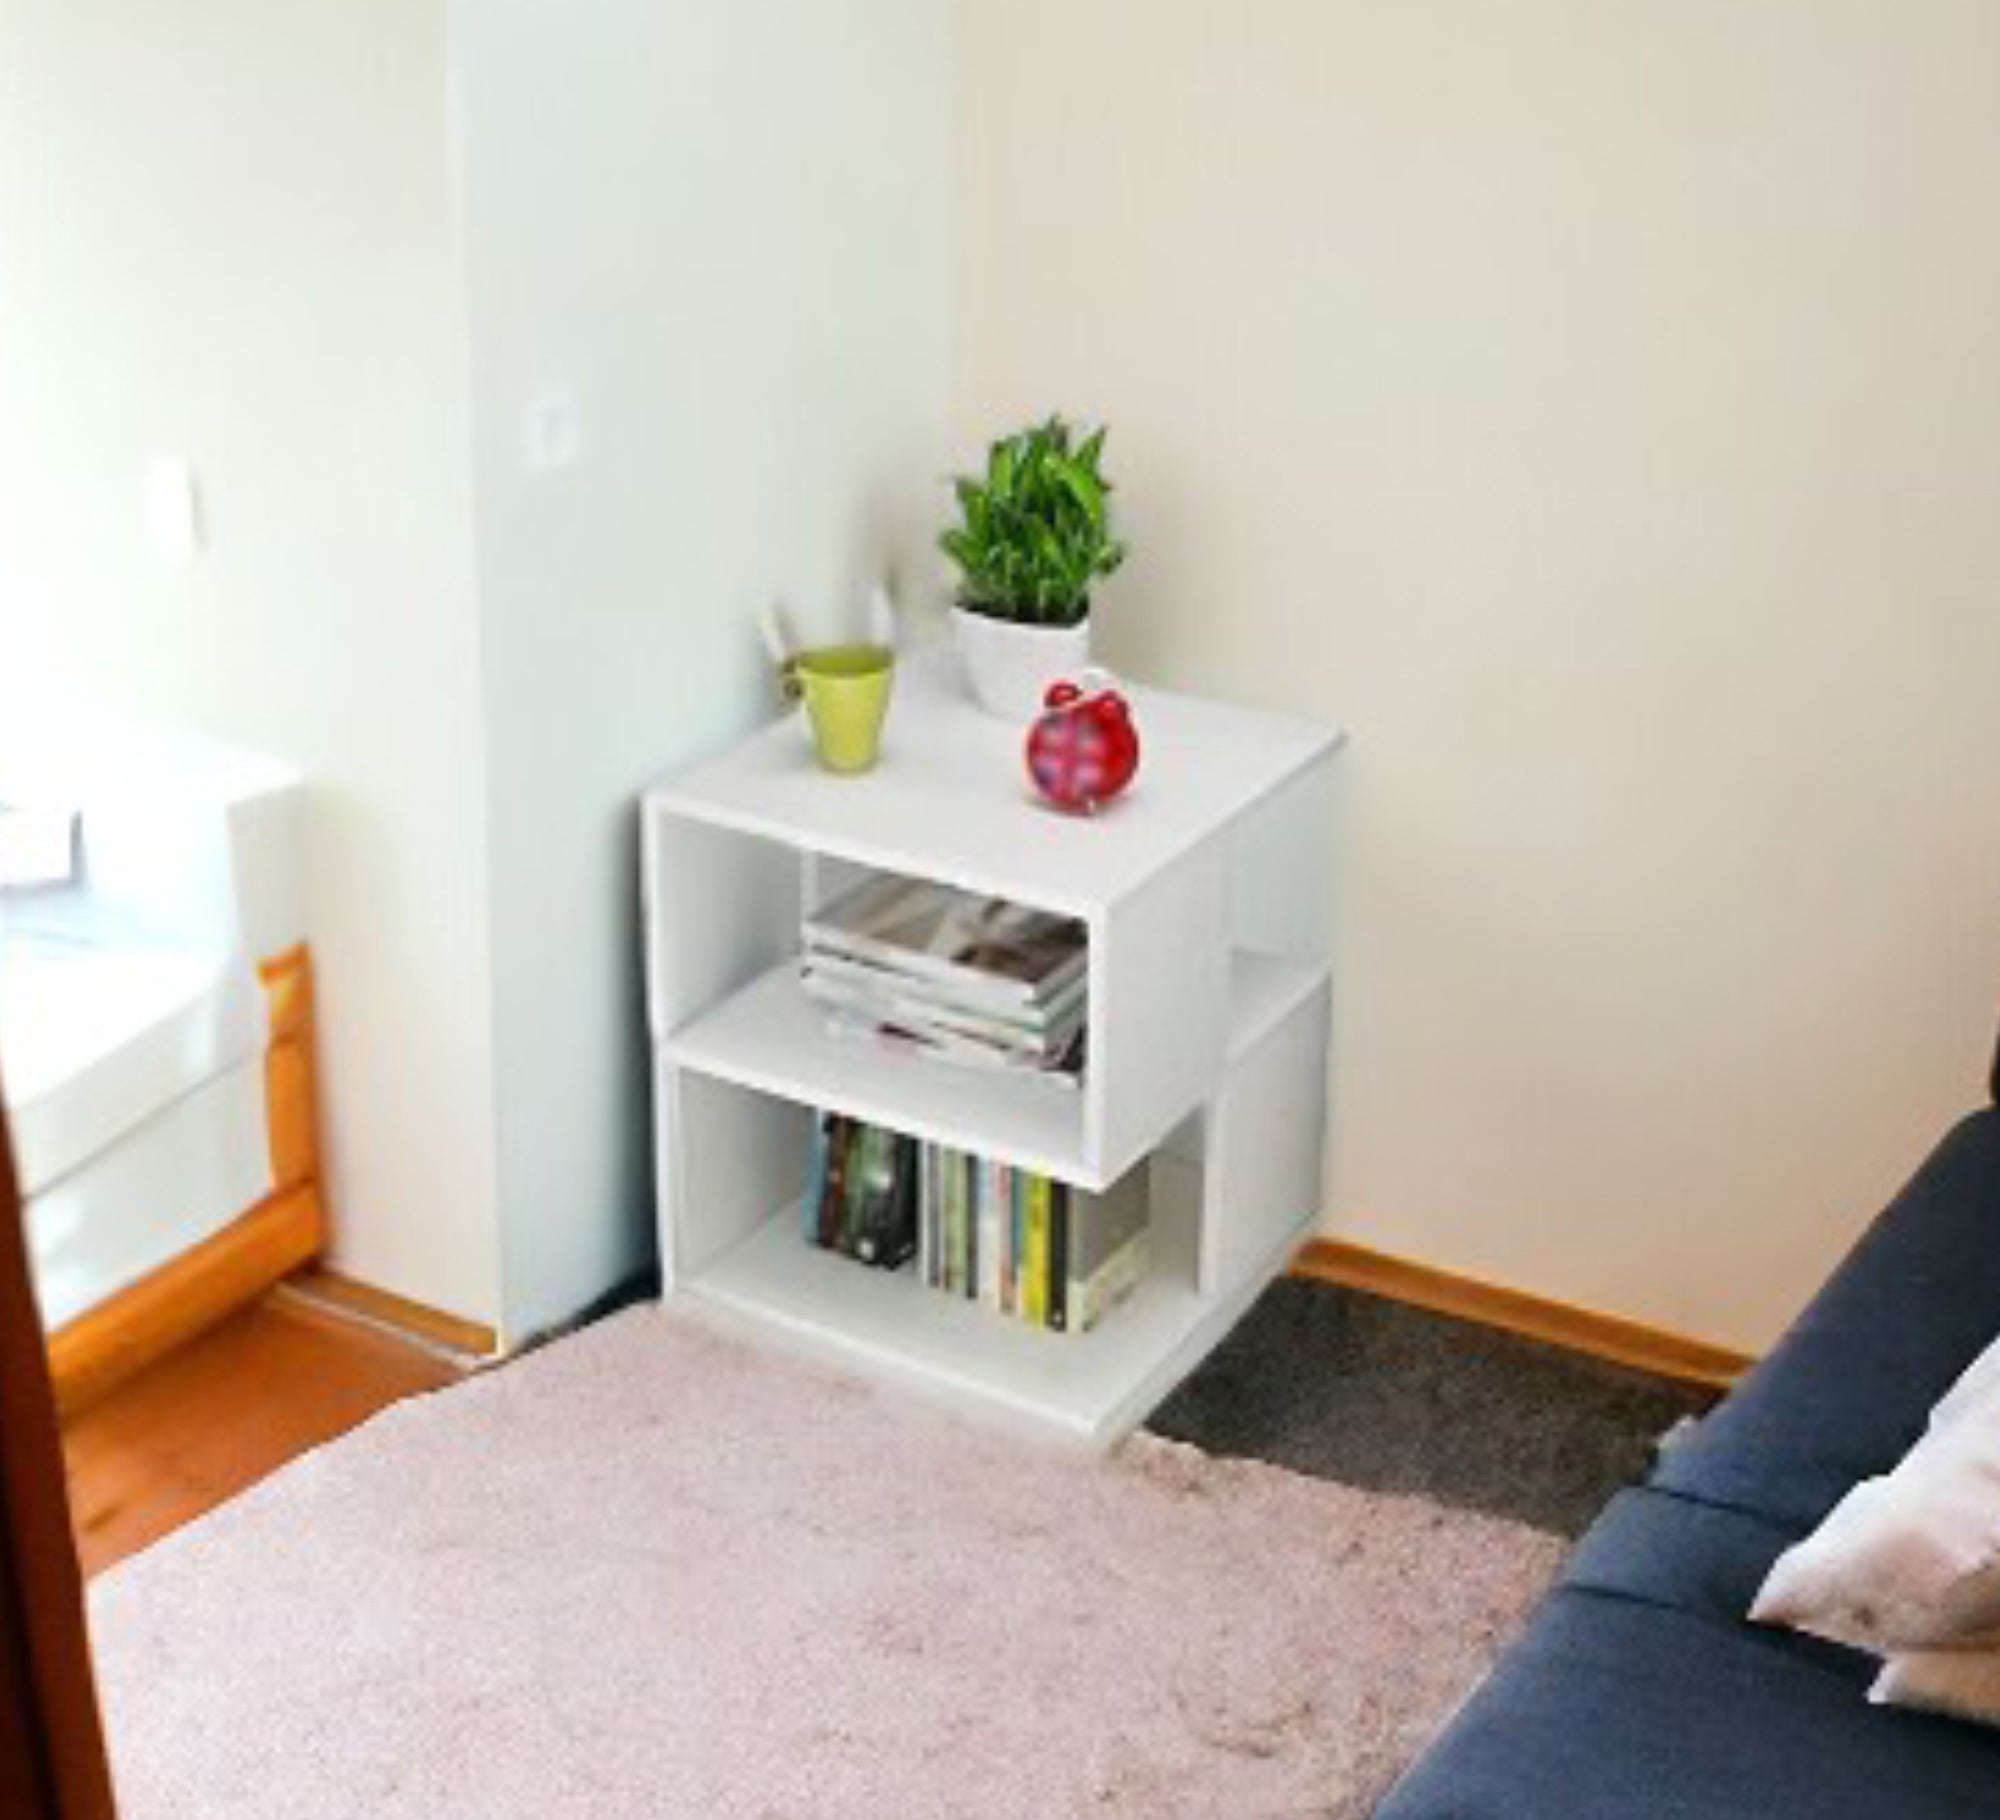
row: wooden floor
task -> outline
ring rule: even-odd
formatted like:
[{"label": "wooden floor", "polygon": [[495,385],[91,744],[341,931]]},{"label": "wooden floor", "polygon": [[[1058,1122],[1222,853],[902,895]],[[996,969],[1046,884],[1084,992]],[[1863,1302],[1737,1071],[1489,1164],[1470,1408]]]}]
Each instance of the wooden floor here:
[{"label": "wooden floor", "polygon": [[285,1463],[347,1431],[390,1404],[453,1382],[462,1372],[446,1359],[368,1325],[301,1303],[282,1290],[164,1360],[64,1426],[72,1504],[84,1570],[93,1575],[250,1487]]}]

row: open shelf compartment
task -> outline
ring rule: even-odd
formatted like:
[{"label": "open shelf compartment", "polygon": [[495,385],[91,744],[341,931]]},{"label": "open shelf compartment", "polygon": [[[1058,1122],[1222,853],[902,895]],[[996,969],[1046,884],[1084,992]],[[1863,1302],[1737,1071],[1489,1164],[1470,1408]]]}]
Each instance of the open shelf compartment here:
[{"label": "open shelf compartment", "polygon": [[808,1243],[800,1232],[800,1208],[787,1206],[695,1274],[687,1286],[697,1300],[810,1350],[959,1404],[975,1401],[992,1414],[1061,1430],[1080,1440],[1099,1444],[1122,1432],[1198,1354],[1182,1354],[1218,1315],[1217,1303],[1197,1294],[1185,1259],[1177,1256],[1167,1209],[1155,1206],[1157,1254],[1141,1284],[1088,1333],[1069,1335],[1040,1330],[988,1307],[925,1286],[914,1268],[875,1270]]},{"label": "open shelf compartment", "polygon": [[[968,1150],[1098,1191],[1110,1184],[1086,1144],[1086,1093],[1034,1076],[1013,1077],[966,1069],[831,1032],[798,980],[796,959],[787,958],[667,1039],[664,1052],[674,1065],[807,1105],[888,1126],[923,1140]],[[1309,963],[1241,951],[1231,958],[1226,1050],[1231,1057],[1244,1053],[1323,982],[1326,970]]]},{"label": "open shelf compartment", "polygon": [[814,1109],[702,1074],[670,1076],[668,1116],[682,1125],[679,1179],[661,1186],[680,1205],[670,1274],[673,1288],[703,1308],[817,1354],[957,1402],[1100,1444],[1123,1432],[1196,1356],[1221,1305],[1198,1291],[1201,1177],[1200,1163],[1165,1151],[1144,1163],[1150,1239],[1147,1275],[1088,1332],[1068,1334],[1037,1328],[998,1310],[925,1284],[914,1262],[896,1270],[875,1269],[809,1242],[802,1228]]},{"label": "open shelf compartment", "polygon": [[[1324,1042],[1326,981],[1323,970],[1247,954],[1236,958],[1230,1057],[1216,1102],[1192,1115],[1137,1167],[1146,1172],[1151,1252],[1146,1279],[1087,1333],[1056,1334],[925,1284],[914,1264],[893,1272],[870,1268],[806,1239],[802,1205],[820,1100],[800,1091],[796,1054],[781,1086],[696,1064],[707,1043],[664,1045],[659,1053],[661,1112],[670,1132],[661,1187],[668,1286],[710,1314],[832,1361],[998,1418],[1102,1446],[1122,1436],[1213,1346],[1287,1257],[1310,1219],[1317,1136],[1284,1084],[1302,1071],[1293,1046]],[[826,1037],[845,1066],[844,1109],[856,1116],[850,1043]],[[955,1078],[936,1064],[885,1054],[883,1066]],[[875,1121],[938,1142],[897,1117]],[[989,1103],[976,1129],[996,1129]],[[1318,1078],[1308,1057],[1303,1079]]]},{"label": "open shelf compartment", "polygon": [[898,1051],[888,1044],[829,1032],[821,1009],[800,986],[795,962],[783,963],[669,1041],[668,1052],[678,1065],[827,1110],[896,1129],[923,1140],[970,1150],[1071,1181],[1084,1175],[1083,1096],[1078,1089],[1040,1078],[980,1071]]}]

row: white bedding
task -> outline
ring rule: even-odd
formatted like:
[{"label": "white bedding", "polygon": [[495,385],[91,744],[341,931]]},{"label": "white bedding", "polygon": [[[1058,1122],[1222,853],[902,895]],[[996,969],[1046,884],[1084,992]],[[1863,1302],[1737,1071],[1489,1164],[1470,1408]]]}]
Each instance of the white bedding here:
[{"label": "white bedding", "polygon": [[67,716],[33,728],[18,716],[0,721],[0,798],[16,805],[74,807],[72,874],[0,889],[0,1071],[23,1187],[33,1262],[46,1323],[59,1327],[254,1208],[273,1188],[264,1087],[267,1010],[253,962],[303,938],[294,823],[300,780],[285,768],[190,737]]},{"label": "white bedding", "polygon": [[272,1187],[263,1064],[261,1056],[214,1077],[102,1150],[28,1202],[26,1222],[43,1320],[52,1331],[211,1236],[261,1201]]},{"label": "white bedding", "polygon": [[33,1197],[218,1074],[261,1053],[264,1040],[262,1007],[247,965],[200,952],[106,948],[80,938],[0,932],[0,1079],[4,1079],[23,1192]]}]

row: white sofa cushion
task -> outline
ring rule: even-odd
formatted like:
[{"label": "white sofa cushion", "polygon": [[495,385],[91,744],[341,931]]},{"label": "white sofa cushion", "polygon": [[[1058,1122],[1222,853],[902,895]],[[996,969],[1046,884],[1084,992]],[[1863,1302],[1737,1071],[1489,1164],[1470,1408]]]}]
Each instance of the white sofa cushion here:
[{"label": "white sofa cushion", "polygon": [[1881,1654],[2000,1639],[2000,1340],[1966,1370],[1934,1411],[1927,1431],[1892,1472],[1857,1484],[1813,1534],[1778,1558],[1752,1607],[1751,1618]]},{"label": "white sofa cushion", "polygon": [[2000,1649],[1905,1652],[1891,1657],[1873,1684],[1869,1696],[1872,1702],[1926,1711],[1973,1722],[2000,1726]]}]

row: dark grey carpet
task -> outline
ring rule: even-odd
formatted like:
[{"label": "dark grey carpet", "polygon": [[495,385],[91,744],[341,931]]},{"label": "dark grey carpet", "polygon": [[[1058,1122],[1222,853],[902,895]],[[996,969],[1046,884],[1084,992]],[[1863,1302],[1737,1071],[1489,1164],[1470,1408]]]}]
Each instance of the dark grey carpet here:
[{"label": "dark grey carpet", "polygon": [[1612,1494],[1643,1476],[1658,1438],[1679,1419],[1708,1408],[1713,1396],[1526,1340],[1313,1281],[1283,1277],[1271,1287],[1236,1330],[1155,1415],[1150,1428],[1214,1454],[1253,1457],[1363,1488],[1426,1493],[1446,1503],[1517,1519],[1558,1535],[1579,1536]]}]

